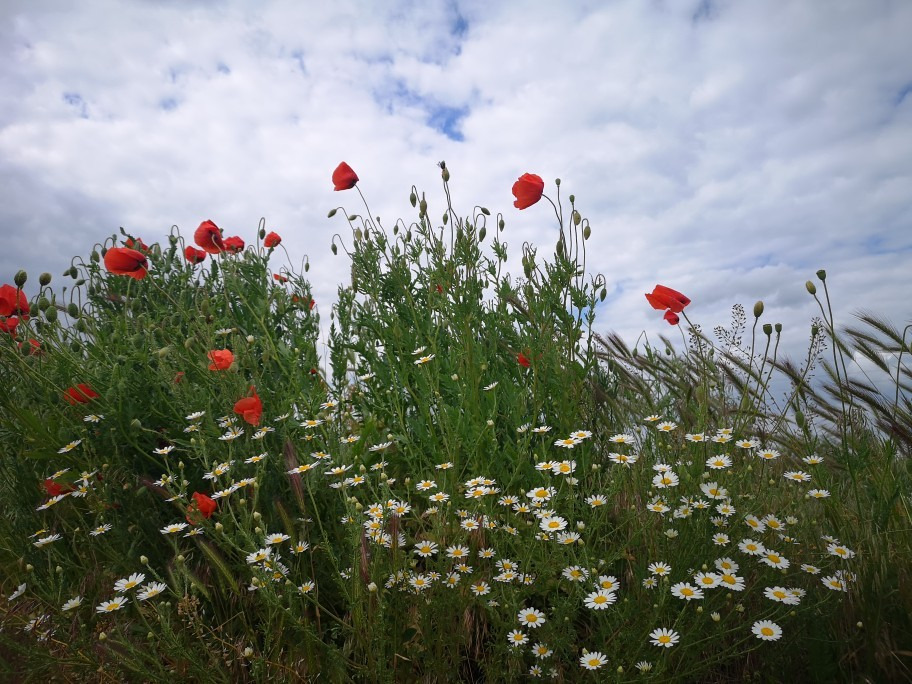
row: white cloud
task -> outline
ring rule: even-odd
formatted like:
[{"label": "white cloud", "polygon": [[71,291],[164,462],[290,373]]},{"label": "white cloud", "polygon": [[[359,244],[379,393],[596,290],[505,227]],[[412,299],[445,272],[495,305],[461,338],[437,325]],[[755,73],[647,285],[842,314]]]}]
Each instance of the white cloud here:
[{"label": "white cloud", "polygon": [[260,215],[281,234],[296,263],[308,251],[315,292],[321,304],[333,300],[341,258],[328,253],[330,236],[343,226],[324,217],[332,205],[356,202],[352,194],[332,193],[329,175],[343,158],[357,170],[372,210],[389,224],[411,212],[406,200],[412,182],[427,191],[434,216],[443,207],[435,162],[446,158],[458,207],[481,204],[506,215],[512,270],[518,273],[518,247],[525,239],[552,248],[557,233],[548,205],[513,210],[509,187],[523,171],[563,180],[562,197],[572,192],[593,225],[588,262],[616,285],[597,322],[633,341],[641,331],[670,332],[641,296],[659,281],[691,296],[690,315],[707,329],[725,320],[731,302],[767,301],[767,318],[784,322],[791,348],[799,349],[815,309],[802,284],[820,267],[827,267],[840,320],[866,305],[899,322],[908,319],[912,168],[912,4],[883,2],[705,2],[332,3],[161,2],[5,3],[0,13],[0,89],[7,104],[0,114],[0,220],[4,235],[0,279],[7,282],[18,267],[57,273],[120,225],[148,240],[162,237],[173,223],[188,231],[207,218],[251,242]]}]

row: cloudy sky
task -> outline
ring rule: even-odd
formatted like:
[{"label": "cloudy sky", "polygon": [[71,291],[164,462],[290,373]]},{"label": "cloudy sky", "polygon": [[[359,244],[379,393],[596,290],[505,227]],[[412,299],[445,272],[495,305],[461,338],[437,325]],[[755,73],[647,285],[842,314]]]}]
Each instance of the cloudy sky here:
[{"label": "cloudy sky", "polygon": [[0,281],[9,283],[19,267],[34,275],[46,269],[59,276],[71,259],[122,226],[149,242],[162,239],[173,223],[189,232],[206,218],[252,242],[260,216],[281,235],[296,264],[308,253],[314,289],[326,317],[345,258],[330,255],[330,238],[344,224],[325,218],[328,209],[342,202],[357,208],[353,193],[333,193],[330,175],[342,159],[356,170],[373,212],[391,225],[397,217],[414,218],[407,196],[413,183],[428,192],[432,216],[442,213],[438,161],[447,160],[456,206],[467,213],[478,203],[505,214],[514,273],[520,246],[525,239],[552,249],[557,230],[548,204],[517,211],[509,188],[525,171],[562,180],[562,194],[575,193],[580,211],[592,221],[589,263],[609,279],[610,298],[599,308],[598,329],[619,331],[626,339],[674,333],[642,296],[660,282],[691,297],[689,316],[707,329],[726,321],[731,304],[765,299],[768,322],[782,321],[789,346],[800,352],[816,309],[803,284],[826,267],[838,319],[850,324],[852,311],[868,307],[903,325],[912,319],[912,3],[901,0],[641,0],[610,2],[535,1],[293,2],[3,0],[0,11]]}]

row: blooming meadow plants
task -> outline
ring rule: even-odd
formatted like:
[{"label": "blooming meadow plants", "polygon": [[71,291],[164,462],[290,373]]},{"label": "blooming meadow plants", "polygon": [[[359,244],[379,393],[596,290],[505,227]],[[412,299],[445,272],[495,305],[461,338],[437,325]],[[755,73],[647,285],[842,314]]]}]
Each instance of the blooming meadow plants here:
[{"label": "blooming meadow plants", "polygon": [[[762,405],[768,365],[750,349],[726,365],[691,325],[692,348],[680,354],[647,349],[640,355],[596,337],[592,324],[605,282],[583,268],[591,229],[575,203],[531,173],[517,180],[515,210],[554,212],[557,245],[548,259],[524,245],[520,278],[507,274],[506,218],[479,207],[462,216],[451,201],[449,168],[440,165],[447,204],[436,211],[415,187],[409,196],[414,218],[386,226],[370,212],[353,168],[342,163],[331,176],[347,206],[329,213],[346,228],[333,238],[334,258],[350,260],[351,282],[341,285],[331,315],[328,377],[317,358],[318,311],[303,273],[273,265],[284,249],[279,233],[259,227],[250,245],[204,220],[187,246],[177,231],[162,245],[116,235],[70,271],[74,290],[56,293],[44,282],[34,302],[6,296],[44,352],[37,356],[4,339],[1,378],[16,400],[4,398],[0,425],[13,451],[0,459],[0,484],[13,511],[1,524],[0,647],[14,648],[34,680],[66,666],[75,677],[106,670],[114,679],[404,681],[513,681],[544,676],[564,681],[710,680],[734,677],[833,674],[818,663],[838,656],[815,638],[823,626],[855,649],[866,631],[852,626],[871,577],[898,589],[897,583],[871,572],[881,552],[861,534],[838,444]],[[650,303],[675,314],[700,304],[657,288]],[[106,256],[122,246],[141,255],[123,263]],[[889,470],[896,483],[909,482],[901,471]]]}]

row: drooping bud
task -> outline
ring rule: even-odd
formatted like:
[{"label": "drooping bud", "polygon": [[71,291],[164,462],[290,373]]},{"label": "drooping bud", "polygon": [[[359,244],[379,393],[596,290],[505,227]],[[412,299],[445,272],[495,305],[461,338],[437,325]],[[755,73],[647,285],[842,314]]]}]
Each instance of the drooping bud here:
[{"label": "drooping bud", "polygon": [[498,227],[499,231],[503,231],[505,227],[505,223],[503,219],[500,219],[498,222]]},{"label": "drooping bud", "polygon": [[57,320],[58,312],[56,307],[51,306],[44,312],[45,318],[48,322],[52,323]]},{"label": "drooping bud", "polygon": [[484,226],[483,225],[479,231],[479,242],[483,242],[486,236],[486,227]]},{"label": "drooping bud", "polygon": [[759,318],[763,314],[764,308],[764,304],[762,300],[758,300],[754,306],[753,311],[755,318]]},{"label": "drooping bud", "polygon": [[417,197],[415,193],[411,192],[409,196],[409,200],[412,207],[415,207],[417,203]]},{"label": "drooping bud", "polygon": [[335,216],[337,212],[337,208],[334,208],[330,210],[327,215],[328,218],[331,218]]},{"label": "drooping bud", "polygon": [[79,308],[75,302],[71,302],[68,306],[67,311],[68,315],[73,318],[79,318]]},{"label": "drooping bud", "polygon": [[43,272],[39,277],[39,283],[41,286],[45,286],[49,285],[52,279],[52,275],[47,272]]},{"label": "drooping bud", "polygon": [[16,284],[17,288],[21,289],[27,281],[28,276],[26,270],[19,270],[14,277],[14,283]]},{"label": "drooping bud", "polygon": [[331,245],[331,250],[334,255],[337,255],[338,249],[337,251],[337,247],[334,242]]},{"label": "drooping bud", "polygon": [[130,427],[133,429],[138,430],[142,429],[142,424],[140,420],[136,418],[133,418],[130,423]]},{"label": "drooping bud", "polygon": [[266,236],[266,232],[265,228],[261,228],[259,231],[259,239],[263,240]]},{"label": "drooping bud", "polygon": [[588,224],[583,230],[583,234],[584,240],[588,240],[591,235],[591,228]]}]

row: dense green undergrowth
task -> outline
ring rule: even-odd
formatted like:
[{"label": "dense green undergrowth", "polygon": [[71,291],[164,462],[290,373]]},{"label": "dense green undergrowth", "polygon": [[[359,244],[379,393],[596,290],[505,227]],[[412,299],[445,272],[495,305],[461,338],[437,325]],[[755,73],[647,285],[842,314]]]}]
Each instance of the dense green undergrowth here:
[{"label": "dense green undergrowth", "polygon": [[[630,347],[594,320],[606,279],[585,272],[590,227],[570,195],[553,199],[557,247],[549,257],[523,244],[521,276],[506,274],[505,220],[478,206],[464,216],[448,204],[436,220],[417,189],[410,195],[417,217],[386,228],[369,213],[330,212],[347,229],[333,238],[332,251],[352,271],[330,312],[313,300],[305,267],[281,266],[282,241],[262,225],[252,246],[229,243],[211,221],[199,226],[192,251],[178,231],[147,248],[137,236],[112,236],[69,269],[65,288],[45,274],[30,299],[19,293],[25,273],[4,291],[0,345],[0,488],[8,513],[0,519],[0,679],[20,681],[522,681],[538,677],[560,681],[904,681],[910,678],[910,379],[908,335],[870,314],[837,334],[822,272],[807,287],[820,306],[805,359],[795,363],[777,357],[779,329],[735,306],[731,324],[706,335],[685,316],[683,299],[670,299],[684,342]],[[866,357],[890,383],[859,381],[847,371],[854,355]],[[320,317],[329,314],[328,359],[320,359]]]}]

